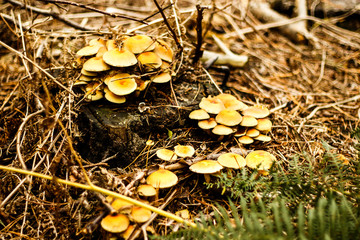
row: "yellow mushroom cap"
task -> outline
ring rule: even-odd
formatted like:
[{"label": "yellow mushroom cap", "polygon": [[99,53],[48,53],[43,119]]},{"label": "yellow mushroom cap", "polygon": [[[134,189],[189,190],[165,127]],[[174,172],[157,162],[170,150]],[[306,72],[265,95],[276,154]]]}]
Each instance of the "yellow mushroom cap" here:
[{"label": "yellow mushroom cap", "polygon": [[217,125],[212,129],[212,133],[213,133],[217,135],[229,135],[235,132],[234,131],[231,127],[230,129],[230,127],[218,124],[219,125]]},{"label": "yellow mushroom cap", "polygon": [[122,234],[121,232],[121,237],[126,240],[130,238],[131,234],[134,232],[135,228],[135,226],[133,225],[129,225],[127,229]]},{"label": "yellow mushroom cap", "polygon": [[147,209],[141,207],[135,206],[134,205],[131,210],[130,216],[132,220],[133,221],[139,223],[143,223],[149,220],[151,216],[151,211]]},{"label": "yellow mushroom cap", "polygon": [[256,140],[264,142],[269,142],[271,141],[271,137],[263,134],[259,134],[258,136],[253,139]]},{"label": "yellow mushroom cap", "polygon": [[168,161],[175,161],[177,158],[177,156],[174,151],[167,149],[160,149],[156,151],[156,153],[157,157],[161,159],[161,160]]},{"label": "yellow mushroom cap", "polygon": [[185,158],[186,157],[191,157],[195,154],[195,150],[192,146],[186,145],[188,146],[182,145],[178,145],[174,147],[175,153],[177,156]]},{"label": "yellow mushroom cap", "polygon": [[226,126],[235,126],[239,124],[242,120],[242,115],[241,117],[240,113],[235,110],[227,109],[223,109],[225,110],[220,111],[216,117],[215,116],[215,121],[216,119],[217,123],[222,124]]},{"label": "yellow mushroom cap", "polygon": [[253,127],[257,125],[258,124],[258,120],[255,117],[247,115],[244,115],[240,124],[241,126],[248,127]]},{"label": "yellow mushroom cap", "polygon": [[198,126],[202,129],[212,129],[217,126],[217,123],[214,118],[208,118],[210,119],[201,120],[198,122]]},{"label": "yellow mushroom cap", "polygon": [[[84,63],[83,68],[84,70],[92,72],[99,72],[106,71],[110,69],[110,66],[103,61],[102,57],[94,57],[92,58],[91,58]],[[83,74],[85,75],[84,72]]]},{"label": "yellow mushroom cap", "polygon": [[121,210],[127,209],[133,206],[133,204],[124,200],[117,198],[116,197],[113,201],[113,198],[110,197],[106,199],[110,202],[111,202],[111,206],[115,209],[113,210],[119,211],[123,211]]},{"label": "yellow mushroom cap", "polygon": [[158,74],[152,75],[150,78],[152,82],[157,83],[165,83],[170,81],[171,79],[171,75],[169,71],[164,71]]},{"label": "yellow mushroom cap", "polygon": [[81,74],[86,75],[84,76],[92,77],[97,76],[97,72],[93,72],[87,71],[83,68],[81,70]]},{"label": "yellow mushroom cap", "polygon": [[128,227],[130,222],[127,216],[122,214],[118,214],[114,215],[108,215],[104,218],[102,219],[101,224],[102,228],[107,231],[113,233],[119,233],[125,231]]},{"label": "yellow mushroom cap", "polygon": [[274,161],[276,161],[276,157],[270,153],[266,151],[262,150],[255,150],[247,155],[245,159],[246,161],[246,165],[250,168],[256,168],[259,170],[269,170],[271,167]]},{"label": "yellow mushroom cap", "polygon": [[141,53],[145,51],[150,51],[154,50],[155,46],[155,44],[153,40],[148,36],[144,35],[138,35],[127,38],[123,41],[124,47],[128,49],[130,51],[135,54],[137,54]]},{"label": "yellow mushroom cap", "polygon": [[82,74],[79,78],[80,81],[87,81],[85,82],[93,81],[93,78],[89,76],[88,76]]},{"label": "yellow mushroom cap", "polygon": [[158,68],[162,65],[162,61],[160,57],[153,52],[144,52],[140,54],[139,54],[137,58],[140,63],[146,68],[151,68],[149,69]]},{"label": "yellow mushroom cap", "polygon": [[[105,93],[105,98],[109,101],[113,103],[121,104],[126,102],[126,97],[124,96],[117,95],[112,92],[106,88],[104,89]],[[106,89],[108,90],[105,90]]]},{"label": "yellow mushroom cap", "polygon": [[270,113],[269,109],[262,105],[255,105],[253,106],[248,108],[242,111],[243,116],[244,115],[247,115],[252,116],[256,118],[263,118],[267,117]]},{"label": "yellow mushroom cap", "polygon": [[219,164],[223,166],[224,167],[230,168],[239,169],[247,165],[246,164],[245,158],[238,154],[234,153],[226,153],[221,155],[220,155],[217,160],[218,160]]},{"label": "yellow mushroom cap", "polygon": [[199,106],[202,110],[203,109],[207,112],[211,114],[217,114],[221,111],[225,109],[225,107],[223,103],[220,99],[209,96],[210,97],[205,98],[205,97],[200,101]]},{"label": "yellow mushroom cap", "polygon": [[203,160],[194,164],[189,167],[190,170],[196,173],[205,174],[210,174],[215,173],[223,169],[223,166],[218,163],[217,161],[211,160]]},{"label": "yellow mushroom cap", "polygon": [[250,137],[245,135],[246,136],[242,136],[238,138],[238,141],[243,144],[250,144],[254,142],[254,139]]},{"label": "yellow mushroom cap", "polygon": [[160,169],[152,173],[147,177],[146,182],[156,188],[168,188],[173,186],[177,184],[178,180],[178,178],[175,174],[168,170],[162,169]]},{"label": "yellow mushroom cap", "polygon": [[256,129],[263,132],[267,132],[271,130],[272,126],[272,122],[269,119],[265,118],[260,118],[262,119],[258,119],[258,124],[256,125]]},{"label": "yellow mushroom cap", "polygon": [[135,91],[137,87],[137,84],[134,78],[132,78],[129,74],[125,73],[119,73],[109,78],[108,83],[109,84],[107,84],[110,91],[117,95],[127,95]]},{"label": "yellow mushroom cap", "polygon": [[104,46],[100,44],[96,44],[98,45],[92,45],[86,46],[77,51],[76,54],[80,56],[91,56],[97,54],[100,48]]},{"label": "yellow mushroom cap", "polygon": [[210,116],[205,110],[201,109],[196,109],[198,110],[192,110],[194,111],[190,112],[189,117],[191,119],[198,120],[202,120],[209,119],[210,117]]},{"label": "yellow mushroom cap", "polygon": [[77,80],[76,80],[73,85],[74,86],[85,85],[89,83],[87,81]]},{"label": "yellow mushroom cap", "polygon": [[157,195],[156,194],[156,189],[151,185],[147,184],[143,184],[141,185],[137,188],[138,195],[139,194],[141,196],[149,197]]},{"label": "yellow mushroom cap", "polygon": [[240,101],[234,96],[230,94],[223,93],[216,96],[216,98],[220,99],[224,104],[225,108],[235,110],[240,110],[240,111],[245,109],[249,107],[248,106],[242,102]]},{"label": "yellow mushroom cap", "polygon": [[103,60],[108,64],[115,67],[127,67],[135,65],[137,63],[137,59],[135,55],[133,53],[126,49],[120,49],[122,50],[117,49],[113,49],[111,50],[106,52],[103,56]]},{"label": "yellow mushroom cap", "polygon": [[118,47],[115,40],[111,39],[113,40],[108,40],[106,43],[106,47],[108,51],[115,49],[119,48]]},{"label": "yellow mushroom cap", "polygon": [[248,136],[252,138],[255,138],[260,135],[260,133],[257,129],[253,128],[251,128],[246,131],[246,136]]},{"label": "yellow mushroom cap", "polygon": [[155,46],[154,53],[155,53],[163,60],[168,62],[172,62],[173,56],[173,51],[169,45],[164,41],[159,39],[155,44]]}]

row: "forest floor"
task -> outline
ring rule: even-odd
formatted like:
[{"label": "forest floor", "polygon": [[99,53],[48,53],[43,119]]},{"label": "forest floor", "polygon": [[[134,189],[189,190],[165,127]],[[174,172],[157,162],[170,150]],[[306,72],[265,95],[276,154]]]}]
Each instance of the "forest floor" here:
[{"label": "forest floor", "polygon": [[[230,67],[226,70],[211,66],[207,74],[201,63],[192,64],[197,44],[198,12],[193,1],[179,1],[174,9],[168,0],[162,6],[168,20],[164,21],[153,1],[98,1],[90,4],[83,1],[83,6],[71,5],[69,1],[28,1],[25,8],[12,0],[0,4],[0,131],[0,239],[108,239],[121,236],[109,233],[101,228],[100,221],[108,210],[104,192],[63,184],[56,179],[62,179],[91,186],[90,182],[95,185],[137,199],[136,186],[145,181],[147,175],[166,163],[156,160],[155,151],[164,147],[171,148],[179,144],[190,145],[197,149],[194,158],[214,158],[225,152],[240,152],[243,156],[254,150],[266,150],[276,157],[275,165],[268,176],[257,175],[256,171],[246,170],[214,177],[211,183],[205,184],[203,176],[190,172],[186,166],[191,159],[182,162],[183,166],[174,170],[180,182],[172,188],[161,190],[156,200],[150,200],[150,205],[171,213],[186,209],[189,213],[188,220],[199,223],[207,220],[215,225],[220,224],[215,215],[233,212],[231,201],[240,212],[242,199],[247,203],[263,201],[267,206],[278,197],[285,201],[290,213],[302,203],[308,211],[316,206],[320,198],[343,197],[355,208],[359,209],[359,186],[360,92],[360,29],[347,30],[336,25],[348,21],[350,13],[323,19],[314,16],[308,17],[308,35],[290,34],[261,22],[252,12],[235,1],[216,1],[207,4],[203,3],[202,29],[208,33],[202,38],[202,48],[217,52],[222,51],[211,36],[216,35],[233,53],[249,56],[245,67]],[[204,133],[188,120],[175,128],[149,134],[147,145],[126,168],[113,167],[101,158],[98,164],[84,159],[77,153],[76,141],[84,133],[78,127],[77,118],[81,105],[100,103],[84,101],[83,96],[73,85],[79,70],[73,68],[76,52],[92,39],[100,37],[109,39],[122,34],[137,32],[160,37],[172,43],[176,55],[181,44],[184,49],[173,62],[177,73],[164,89],[168,104],[181,109],[176,103],[177,92],[171,92],[170,84],[180,84],[185,81],[214,84],[249,105],[261,104],[270,109],[273,127],[269,134],[273,141],[243,145],[230,137],[219,140]],[[131,239],[168,235],[186,227],[170,217],[158,216],[144,224],[137,223]],[[12,171],[9,167],[28,170],[57,178],[47,179]],[[144,100],[140,98],[113,108],[134,109]],[[111,12],[133,18],[113,17],[103,12]],[[133,19],[147,21],[148,25]],[[174,21],[174,10],[178,21]],[[227,80],[226,75],[227,70],[230,74]],[[235,224],[244,224],[241,220]]]}]

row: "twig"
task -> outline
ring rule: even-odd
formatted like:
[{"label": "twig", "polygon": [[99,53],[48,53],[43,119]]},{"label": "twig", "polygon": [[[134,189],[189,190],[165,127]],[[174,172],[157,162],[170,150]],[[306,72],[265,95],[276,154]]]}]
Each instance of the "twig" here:
[{"label": "twig", "polygon": [[16,145],[17,155],[20,162],[23,168],[24,169],[26,170],[27,168],[24,160],[21,153],[21,145],[20,141],[22,133],[26,123],[33,117],[43,112],[44,112],[45,109],[41,109],[36,112],[30,114],[23,119],[23,121],[18,130],[16,140]]},{"label": "twig", "polygon": [[193,60],[193,64],[196,64],[200,59],[203,54],[202,45],[203,41],[202,28],[203,12],[205,8],[200,6],[199,4],[196,5],[197,13],[196,27],[197,37],[197,41],[195,50],[195,54]]},{"label": "twig", "polygon": [[50,16],[76,29],[78,29],[84,31],[95,31],[98,29],[86,27],[81,26],[75,22],[67,19],[66,18],[61,16],[58,14],[51,11],[38,8],[28,5],[29,4],[25,5],[24,3],[16,1],[17,0],[5,0],[12,4],[31,11],[35,13],[41,14],[46,16]]},{"label": "twig", "polygon": [[153,0],[153,1],[158,9],[160,13],[163,18],[164,22],[171,34],[176,44],[179,51],[182,51],[183,47],[180,43],[180,42],[175,32],[172,27],[171,27],[163,10],[158,3],[157,0]]},{"label": "twig", "polygon": [[0,165],[0,170],[10,171],[15,172],[22,174],[33,176],[45,179],[62,184],[82,189],[96,192],[126,201],[140,207],[146,208],[147,209],[162,216],[166,217],[183,224],[196,228],[198,226],[194,223],[173,214],[152,206],[143,202],[137,200],[123,195],[103,188],[93,185],[92,186],[79,183],[73,182],[55,177],[56,176],[51,176],[31,171]]},{"label": "twig", "polygon": [[[20,31],[22,43],[24,57],[25,55],[27,58],[27,54],[25,41],[24,34],[22,26],[21,16],[22,15],[18,14],[18,19]],[[30,79],[33,79],[31,74],[29,70],[29,68],[27,63],[24,59],[23,57],[22,59],[21,59],[25,68],[26,72],[27,72]]]},{"label": "twig", "polygon": [[147,23],[143,20],[136,19],[132,17],[127,16],[114,13],[109,13],[84,4],[74,2],[63,0],[39,0],[39,1],[52,3],[57,4],[64,4],[71,5],[82,8],[86,9],[106,15],[110,16],[114,18],[118,18],[116,17],[127,19],[145,24]]},{"label": "twig", "polygon": [[20,52],[11,47],[0,40],[0,45],[1,45],[9,50],[14,52],[15,53],[20,56],[20,57],[25,59],[31,63],[41,71],[47,76],[51,79],[57,84],[68,92],[74,96],[76,95],[71,91],[71,90],[66,87],[61,83],[54,77],[42,68],[36,63],[27,57],[25,56]]},{"label": "twig", "polygon": [[220,93],[224,93],[223,92],[219,86],[217,84],[208,71],[204,68],[203,69],[203,70],[205,73],[209,78],[211,82]]}]

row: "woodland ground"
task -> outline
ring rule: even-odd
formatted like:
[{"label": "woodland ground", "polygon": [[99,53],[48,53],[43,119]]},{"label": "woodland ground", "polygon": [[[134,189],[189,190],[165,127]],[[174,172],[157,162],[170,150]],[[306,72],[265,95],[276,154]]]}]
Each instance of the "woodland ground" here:
[{"label": "woodland ground", "polygon": [[[278,239],[312,238],[310,217],[304,220],[305,227],[299,231],[300,207],[308,217],[312,209],[318,210],[318,239],[329,236],[347,239],[332,222],[321,219],[332,215],[319,213],[324,203],[327,210],[331,204],[338,206],[334,219],[338,219],[345,210],[340,206],[348,206],[352,222],[338,220],[348,226],[349,239],[358,239],[359,217],[359,182],[360,58],[360,30],[357,22],[347,16],[357,11],[323,19],[310,16],[307,29],[312,36],[308,39],[299,33],[297,41],[292,40],[281,30],[268,27],[237,1],[204,1],[203,29],[209,31],[203,40],[203,48],[221,52],[210,35],[215,34],[235,53],[249,55],[249,61],[244,68],[230,68],[230,75],[224,90],[250,105],[257,103],[266,105],[272,112],[270,118],[274,126],[270,134],[273,140],[268,143],[243,146],[231,140],[220,142],[207,136],[203,138],[195,135],[198,131],[193,126],[166,130],[148,137],[156,143],[144,150],[134,164],[125,169],[112,168],[105,163],[95,164],[83,159],[86,172],[92,182],[107,189],[122,193],[130,189],[129,195],[135,197],[134,188],[126,188],[138,175],[158,166],[153,153],[160,147],[190,144],[197,149],[197,156],[212,156],[217,153],[234,150],[246,152],[256,149],[267,150],[276,156],[277,162],[269,176],[258,176],[255,172],[243,171],[230,176],[224,175],[208,185],[203,184],[203,178],[184,169],[175,170],[181,182],[169,190],[161,192],[159,200],[150,204],[173,213],[182,209],[188,209],[192,220],[218,226],[212,231],[193,231],[194,236],[217,239],[233,231],[228,237],[235,239],[245,231],[251,232],[247,239],[267,238]],[[158,11],[153,1],[98,1],[81,3],[101,11],[71,5],[65,1],[25,1],[36,9],[22,9],[13,0],[1,1],[0,50],[0,165],[22,168],[76,182],[87,183],[76,160],[77,152],[72,146],[74,139],[82,134],[76,123],[81,95],[72,91],[75,76],[59,77],[46,74],[42,70],[56,69],[61,73],[70,70],[77,50],[95,36],[111,37],[142,25],[138,21],[104,15],[103,11],[115,8],[122,14],[138,19],[145,19],[152,25],[141,27],[139,31],[155,36],[163,36],[176,45],[160,14],[152,15]],[[67,186],[57,182],[0,170],[0,238],[5,239],[104,239],[112,237],[102,229],[96,220],[105,210],[101,195],[94,192]],[[197,11],[193,1],[177,1],[177,8],[170,7],[163,11],[168,18],[171,28],[184,47],[184,61],[176,60],[179,72],[173,84],[181,84],[180,76],[196,81],[210,81],[200,65],[191,65],[196,45]],[[185,227],[172,220],[159,216],[149,223],[148,232],[139,230],[141,225],[136,226],[141,240],[148,235],[176,237],[169,234]],[[50,16],[38,13],[39,10],[51,9],[51,13],[58,14],[75,23],[74,27]],[[220,86],[224,78],[224,72],[210,67],[209,73]],[[174,22],[173,10],[177,11],[180,27]],[[277,218],[275,206],[280,206],[281,217]],[[257,222],[262,230],[251,229]],[[338,23],[348,26],[350,30],[338,27]],[[173,95],[168,92],[169,101],[173,103]],[[167,7],[171,1],[165,1],[161,7]],[[259,214],[246,217],[252,211]],[[84,232],[87,226],[92,233]],[[96,104],[82,101],[80,104]],[[327,222],[322,229],[321,221]]]}]

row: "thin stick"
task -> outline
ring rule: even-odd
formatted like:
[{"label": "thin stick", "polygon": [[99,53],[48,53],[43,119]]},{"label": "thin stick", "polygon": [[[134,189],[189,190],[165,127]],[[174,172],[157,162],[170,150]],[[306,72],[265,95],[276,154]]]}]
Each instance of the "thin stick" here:
[{"label": "thin stick", "polygon": [[[18,19],[20,31],[22,43],[23,51],[24,56],[27,56],[26,46],[25,41],[24,34],[22,26],[21,16],[22,15],[18,14]],[[27,72],[30,79],[33,79],[31,74],[29,70],[28,64],[27,63],[24,59],[23,57],[22,59],[21,59],[25,68],[26,72]]]},{"label": "thin stick", "polygon": [[145,208],[162,216],[166,217],[183,224],[196,228],[198,226],[194,223],[173,214],[157,208],[145,203],[131,198],[115,192],[93,185],[92,186],[79,183],[73,182],[55,177],[56,176],[51,176],[43,174],[22,169],[4,166],[0,164],[0,170],[10,171],[15,172],[22,174],[33,176],[45,179],[62,184],[74,187],[92,191],[111,196],[126,201],[135,205],[141,207]]},{"label": "thin stick", "polygon": [[127,16],[114,13],[109,13],[84,4],[69,1],[61,0],[39,0],[39,1],[52,3],[59,4],[64,4],[71,5],[82,8],[90,10],[96,12],[113,17],[113,18],[117,18],[117,17],[126,19],[139,22],[145,24],[146,24],[146,22],[142,20],[136,19],[132,17]]},{"label": "thin stick", "polygon": [[160,13],[163,18],[164,22],[171,34],[177,46],[177,47],[179,50],[183,48],[179,41],[179,40],[175,32],[170,25],[165,14],[163,10],[158,3],[157,0],[153,0],[153,1],[158,9]]},{"label": "thin stick", "polygon": [[193,59],[193,64],[196,64],[202,56],[203,52],[202,48],[203,38],[202,31],[203,33],[202,26],[203,14],[204,8],[198,4],[196,5],[197,13],[196,27],[197,37],[197,41],[195,51],[195,55]]},{"label": "thin stick", "polygon": [[26,123],[33,117],[45,111],[42,109],[38,110],[38,111],[28,115],[24,119],[18,130],[16,140],[16,145],[17,155],[22,166],[25,170],[27,169],[26,165],[21,153],[20,143],[21,135],[25,126]]}]

